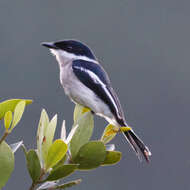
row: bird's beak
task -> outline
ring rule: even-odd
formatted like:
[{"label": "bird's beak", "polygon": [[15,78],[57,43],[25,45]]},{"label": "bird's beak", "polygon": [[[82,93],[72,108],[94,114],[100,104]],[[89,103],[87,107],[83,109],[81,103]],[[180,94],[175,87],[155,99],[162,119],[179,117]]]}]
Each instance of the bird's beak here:
[{"label": "bird's beak", "polygon": [[55,42],[42,42],[41,45],[50,49],[58,49],[58,47],[55,47],[57,46],[53,43]]}]

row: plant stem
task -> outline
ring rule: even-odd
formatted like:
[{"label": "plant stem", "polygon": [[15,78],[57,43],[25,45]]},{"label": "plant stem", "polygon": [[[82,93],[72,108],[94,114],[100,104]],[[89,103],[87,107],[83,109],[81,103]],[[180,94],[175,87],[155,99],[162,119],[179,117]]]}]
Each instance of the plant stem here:
[{"label": "plant stem", "polygon": [[6,130],[0,140],[0,144],[3,142],[8,135],[10,133],[7,131]]},{"label": "plant stem", "polygon": [[38,180],[38,181],[32,183],[32,184],[29,189],[30,190],[35,190],[35,187],[39,184],[43,182],[42,179],[43,177],[46,173],[44,169],[42,169],[41,172],[41,174]]},{"label": "plant stem", "polygon": [[34,190],[34,189],[37,184],[33,182],[30,188],[28,189],[30,190]]},{"label": "plant stem", "polygon": [[68,157],[68,161],[70,165],[71,164],[73,163],[72,159],[71,154],[67,153]]}]

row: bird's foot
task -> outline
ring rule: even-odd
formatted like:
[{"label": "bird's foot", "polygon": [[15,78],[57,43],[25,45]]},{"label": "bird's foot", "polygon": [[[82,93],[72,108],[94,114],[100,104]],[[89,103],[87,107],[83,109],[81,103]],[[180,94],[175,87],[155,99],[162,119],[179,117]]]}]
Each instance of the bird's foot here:
[{"label": "bird's foot", "polygon": [[132,130],[132,128],[130,127],[120,127],[119,130],[119,132],[127,132]]},{"label": "bird's foot", "polygon": [[106,129],[105,136],[107,137],[113,135],[115,135],[117,132],[118,134],[119,128],[111,124],[109,124]]},{"label": "bird's foot", "polygon": [[83,107],[82,112],[83,113],[85,113],[91,111],[88,107]]},{"label": "bird's foot", "polygon": [[126,132],[131,130],[131,127],[118,127],[111,124],[110,123],[111,127],[106,133],[106,136],[108,136],[116,134],[122,132]]}]

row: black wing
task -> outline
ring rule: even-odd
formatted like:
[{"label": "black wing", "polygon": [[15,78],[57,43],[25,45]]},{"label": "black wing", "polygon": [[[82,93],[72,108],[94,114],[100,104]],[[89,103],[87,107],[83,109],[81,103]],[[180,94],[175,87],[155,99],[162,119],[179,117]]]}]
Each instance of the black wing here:
[{"label": "black wing", "polygon": [[111,111],[115,117],[117,121],[121,126],[125,126],[126,124],[123,112],[118,98],[111,85],[109,78],[107,74],[101,65],[89,61],[81,60],[75,60],[74,62],[73,60],[72,68],[74,73],[79,80],[86,86],[90,89],[107,105],[108,105]]}]

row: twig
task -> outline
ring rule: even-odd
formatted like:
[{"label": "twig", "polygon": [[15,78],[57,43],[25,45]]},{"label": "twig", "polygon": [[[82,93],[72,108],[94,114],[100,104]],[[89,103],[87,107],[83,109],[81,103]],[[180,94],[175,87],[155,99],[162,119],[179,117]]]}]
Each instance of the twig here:
[{"label": "twig", "polygon": [[0,144],[3,142],[8,135],[10,133],[7,131],[6,130],[0,140]]},{"label": "twig", "polygon": [[44,169],[41,170],[41,176],[40,174],[39,180],[38,180],[35,182],[33,182],[29,189],[30,190],[35,190],[35,187],[39,184],[43,182],[42,177],[43,179],[43,177],[46,173]]},{"label": "twig", "polygon": [[34,189],[37,184],[36,184],[34,181],[29,189],[30,190],[34,190]]},{"label": "twig", "polygon": [[68,163],[71,164],[73,163],[72,157],[70,153],[69,152],[67,153],[68,157]]}]

